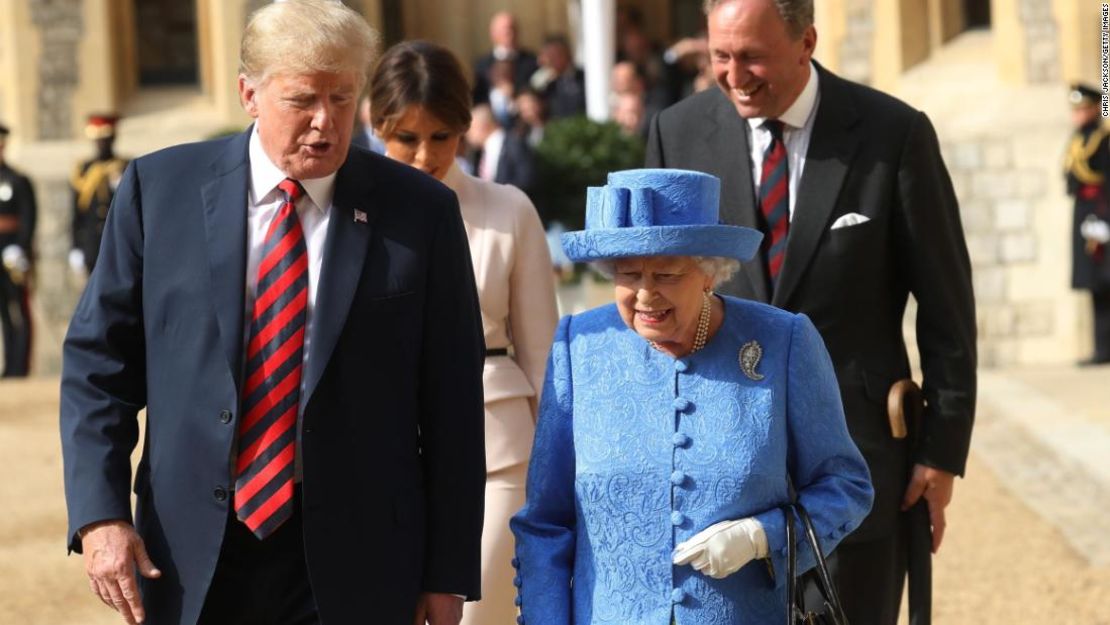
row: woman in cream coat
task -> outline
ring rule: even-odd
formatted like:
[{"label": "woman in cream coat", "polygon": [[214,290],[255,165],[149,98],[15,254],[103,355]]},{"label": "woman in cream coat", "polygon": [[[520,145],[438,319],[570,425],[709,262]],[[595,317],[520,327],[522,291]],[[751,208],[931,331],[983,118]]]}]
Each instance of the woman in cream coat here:
[{"label": "woman in cream coat", "polygon": [[528,196],[515,187],[488,182],[461,172],[455,162],[457,147],[470,122],[470,90],[459,62],[448,50],[430,43],[417,41],[400,43],[384,53],[370,84],[373,124],[386,145],[386,155],[420,169],[440,180],[456,192],[468,237],[481,307],[487,353],[484,376],[487,477],[483,542],[482,600],[464,607],[464,625],[507,625],[515,622],[512,558],[513,544],[507,521],[524,503],[524,484],[533,436],[539,390],[543,384],[545,363],[557,320],[552,266],[542,225]]}]

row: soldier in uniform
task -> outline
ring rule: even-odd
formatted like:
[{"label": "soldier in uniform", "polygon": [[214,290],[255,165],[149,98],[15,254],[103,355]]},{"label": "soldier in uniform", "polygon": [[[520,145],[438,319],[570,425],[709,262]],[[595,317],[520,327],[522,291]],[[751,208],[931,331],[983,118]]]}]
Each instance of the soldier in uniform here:
[{"label": "soldier in uniform", "polygon": [[91,274],[98,255],[102,234],[109,207],[128,160],[117,156],[114,152],[114,146],[118,116],[111,114],[89,115],[85,131],[87,137],[96,143],[96,157],[78,164],[71,179],[73,191],[72,246],[68,263],[74,271],[80,274]]},{"label": "soldier in uniform", "polygon": [[1108,205],[1108,188],[1110,173],[1110,131],[1101,123],[1100,106],[1102,95],[1100,91],[1083,84],[1074,84],[1069,97],[1073,112],[1072,116],[1076,130],[1067,149],[1065,166],[1068,194],[1074,197],[1073,254],[1072,288],[1091,291],[1094,310],[1094,354],[1089,360],[1081,361],[1081,365],[1110,364],[1110,209]]},{"label": "soldier in uniform", "polygon": [[0,256],[3,262],[0,266],[0,322],[4,352],[3,370],[0,377],[21,377],[29,375],[32,331],[29,307],[29,285],[33,258],[32,247],[36,216],[36,204],[32,186],[28,178],[9,166],[2,156],[9,130],[6,126],[0,125]]}]

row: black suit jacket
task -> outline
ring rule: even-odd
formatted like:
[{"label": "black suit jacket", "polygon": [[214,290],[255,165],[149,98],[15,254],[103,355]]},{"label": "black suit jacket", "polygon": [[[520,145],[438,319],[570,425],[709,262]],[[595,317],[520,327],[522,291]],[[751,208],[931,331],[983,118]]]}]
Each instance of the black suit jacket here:
[{"label": "black suit jacket", "polygon": [[[450,190],[412,168],[354,148],[337,174],[302,392],[303,509],[305,555],[320,615],[325,623],[363,622],[372,610],[374,622],[409,625],[421,590],[479,596],[481,530],[485,479],[482,394],[483,338],[469,252],[456,198]],[[218,559],[233,483],[229,466],[240,405],[247,236],[248,132],[237,137],[171,148],[134,161],[126,171],[109,214],[99,260],[74,315],[63,349],[61,422],[70,549],[80,550],[77,529],[101,519],[130,519],[131,456],[139,431],[136,413],[146,407],[146,436],[133,487],[137,497],[135,524],[163,578],[141,582],[151,623],[195,623]]]},{"label": "black suit jacket", "polygon": [[[788,239],[786,257],[773,298],[768,287],[764,260],[760,256],[745,265],[722,291],[807,314],[819,329],[836,367],[850,431],[869,464],[877,496],[872,513],[852,538],[859,541],[893,532],[910,465],[916,462],[963,474],[974,416],[976,385],[976,325],[969,261],[953,188],[941,158],[936,134],[926,115],[887,95],[841,79],[819,66],[820,99]],[[757,203],[751,175],[748,125],[720,89],[711,89],[664,110],[652,123],[646,165],[703,171],[721,178],[721,219],[727,223],[758,228]],[[928,406],[913,450],[906,440],[893,440],[887,416],[887,393],[892,383],[911,374],[901,325],[909,293],[917,300],[916,334]],[[864,224],[830,230],[838,216],[855,212],[871,218]]]},{"label": "black suit jacket", "polygon": [[535,155],[525,139],[519,134],[511,130],[505,130],[505,138],[496,168],[494,181],[501,184],[508,184],[513,185],[527,192],[531,192],[535,181]]}]

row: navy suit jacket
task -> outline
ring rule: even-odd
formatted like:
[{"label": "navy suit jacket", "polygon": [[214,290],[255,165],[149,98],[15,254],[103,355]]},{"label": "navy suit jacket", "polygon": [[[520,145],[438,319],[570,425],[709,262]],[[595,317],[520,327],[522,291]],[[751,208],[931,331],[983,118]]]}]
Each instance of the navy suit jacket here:
[{"label": "navy suit jacket", "polygon": [[[303,505],[305,556],[321,618],[327,623],[364,621],[371,605],[375,622],[409,625],[422,590],[478,597],[484,478],[481,321],[469,252],[456,198],[451,191],[416,170],[361,150],[352,150],[337,175],[302,394]],[[247,236],[248,132],[236,137],[172,148],[135,160],[126,171],[109,214],[100,258],[74,315],[64,345],[61,416],[70,548],[79,551],[78,529],[103,519],[130,519],[131,454],[139,435],[138,410],[147,409],[144,445],[133,485],[137,500],[134,522],[163,578],[141,582],[151,623],[194,623],[198,617],[219,556],[234,484],[229,465],[240,405]]]}]

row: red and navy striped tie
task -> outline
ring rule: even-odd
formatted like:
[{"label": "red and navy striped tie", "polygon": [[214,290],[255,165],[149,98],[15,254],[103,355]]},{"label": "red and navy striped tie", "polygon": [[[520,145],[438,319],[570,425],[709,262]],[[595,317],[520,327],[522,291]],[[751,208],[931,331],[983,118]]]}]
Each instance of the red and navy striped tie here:
[{"label": "red and navy striped tie", "polygon": [[776,120],[767,120],[763,125],[772,134],[772,140],[764,155],[759,188],[759,197],[760,209],[764,219],[764,230],[763,251],[772,287],[774,287],[784,262],[790,221],[789,206],[789,181],[787,155],[783,139],[783,122]]},{"label": "red and navy striped tie", "polygon": [[241,413],[238,430],[239,441],[234,503],[237,516],[260,540],[269,535],[292,515],[296,427],[300,395],[308,287],[308,260],[305,239],[294,204],[304,191],[299,183],[287,178],[277,186],[286,196],[267,232],[263,245],[247,350]]}]

